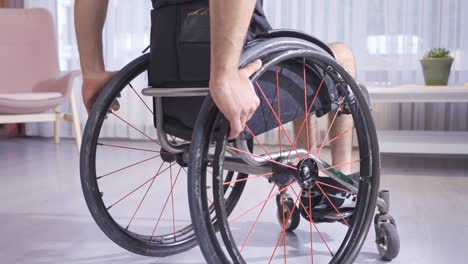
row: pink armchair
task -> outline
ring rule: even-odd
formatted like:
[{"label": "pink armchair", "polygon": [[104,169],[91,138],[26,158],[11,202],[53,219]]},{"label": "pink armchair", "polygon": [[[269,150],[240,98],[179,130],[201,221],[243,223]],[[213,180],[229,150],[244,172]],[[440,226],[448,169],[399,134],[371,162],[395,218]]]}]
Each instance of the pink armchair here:
[{"label": "pink armchair", "polygon": [[[79,150],[81,142],[81,131],[77,114],[76,101],[71,90],[73,80],[79,75],[78,71],[64,73],[60,72],[59,63],[57,41],[53,19],[50,13],[44,9],[0,9],[0,58],[0,123],[44,122],[49,121],[54,121],[55,143],[60,141],[59,124],[62,119],[73,122],[77,146]],[[59,112],[59,106],[63,104],[70,99],[71,114]]]}]

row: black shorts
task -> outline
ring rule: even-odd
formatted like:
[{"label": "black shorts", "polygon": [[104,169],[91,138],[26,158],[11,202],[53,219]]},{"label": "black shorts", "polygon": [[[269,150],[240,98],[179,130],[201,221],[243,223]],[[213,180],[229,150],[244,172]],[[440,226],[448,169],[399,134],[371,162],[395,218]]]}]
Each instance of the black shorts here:
[{"label": "black shorts", "polygon": [[[209,0],[152,0],[154,8],[151,15],[152,24],[151,35],[151,41],[150,66],[148,80],[150,86],[171,88],[182,87],[208,87],[210,68],[210,43],[209,12],[204,11],[209,9]],[[175,127],[185,127],[184,131],[189,131],[193,128],[196,117],[205,97],[192,97],[190,98],[163,98],[164,108],[164,113],[167,123],[179,124]],[[255,9],[247,36],[247,41],[253,40],[255,35],[269,31],[271,27],[266,18],[263,8],[263,0],[258,0]]]},{"label": "black shorts", "polygon": [[[263,0],[257,0],[257,1],[251,25],[249,32],[249,38],[257,34],[263,33],[271,29],[271,27],[266,18],[263,7]],[[179,4],[192,2],[196,2],[196,0],[152,0],[153,6],[156,9],[162,6],[172,4]]]}]

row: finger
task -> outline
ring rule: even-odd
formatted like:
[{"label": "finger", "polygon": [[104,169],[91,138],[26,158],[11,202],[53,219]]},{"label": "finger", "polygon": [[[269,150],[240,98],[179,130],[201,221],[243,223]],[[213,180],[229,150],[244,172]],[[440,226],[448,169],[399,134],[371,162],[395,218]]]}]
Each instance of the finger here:
[{"label": "finger", "polygon": [[251,108],[246,118],[246,122],[247,122],[251,119],[254,114],[256,110],[256,108],[254,109],[255,108]]},{"label": "finger", "polygon": [[85,101],[85,108],[86,108],[88,115],[92,110],[93,106],[96,100],[96,97],[94,96]]},{"label": "finger", "polygon": [[240,119],[238,118],[231,121],[230,122],[230,128],[229,139],[234,139],[238,136],[242,129],[242,124]]},{"label": "finger", "polygon": [[94,101],[89,102],[89,100],[85,105],[85,107],[87,111],[88,114],[91,113],[93,107]]},{"label": "finger", "polygon": [[249,110],[247,114],[247,118],[246,121],[249,121],[252,117],[258,108],[260,104],[260,100],[256,94],[254,94],[253,103],[251,107],[250,106]]},{"label": "finger", "polygon": [[245,66],[241,71],[248,77],[252,76],[255,73],[262,67],[262,61],[259,59]]},{"label": "finger", "polygon": [[248,112],[246,112],[246,113],[242,115],[240,119],[241,119],[241,130],[242,132],[245,128],[245,125],[248,120],[247,118],[248,116]]},{"label": "finger", "polygon": [[257,96],[255,96],[255,107],[256,105],[255,110],[259,107],[261,102],[259,97]]}]

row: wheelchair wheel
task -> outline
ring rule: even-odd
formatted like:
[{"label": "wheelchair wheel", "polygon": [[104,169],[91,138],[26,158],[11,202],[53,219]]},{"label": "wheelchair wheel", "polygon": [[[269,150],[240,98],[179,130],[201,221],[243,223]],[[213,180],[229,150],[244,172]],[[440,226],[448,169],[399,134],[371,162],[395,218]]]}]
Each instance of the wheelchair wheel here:
[{"label": "wheelchair wheel", "polygon": [[[189,196],[190,208],[200,246],[208,263],[318,263],[353,263],[364,242],[373,219],[379,186],[380,168],[378,144],[374,125],[369,108],[358,86],[351,76],[326,53],[295,40],[281,39],[274,42],[257,43],[254,51],[248,50],[244,53],[242,62],[246,63],[261,58],[264,66],[251,78],[261,102],[260,106],[247,124],[246,129],[236,141],[228,141],[229,124],[213,103],[212,99],[208,97],[198,118],[191,144],[191,159],[189,165]],[[233,212],[229,214],[223,201],[226,171],[237,161],[239,172],[253,169],[261,171],[257,176],[249,175],[244,191]],[[298,209],[304,221],[292,232],[286,232],[290,226],[276,224],[278,205],[272,201],[278,194],[288,192],[293,199],[286,223],[290,222]],[[338,164],[332,162],[330,151],[327,147],[342,139],[347,134],[355,135],[357,147],[353,149],[351,160]],[[323,135],[313,147],[309,136],[309,118],[304,118],[300,129],[294,135],[288,128],[290,122],[313,114],[318,121],[326,124]],[[213,194],[216,217],[220,220],[219,235],[215,235],[207,209],[210,202],[205,198]],[[330,134],[336,119],[346,117],[352,121],[338,134]],[[254,139],[255,151],[249,152],[243,147],[243,139]],[[213,175],[205,174],[203,167],[205,163],[213,166]],[[306,131],[304,143],[299,146],[302,130]],[[206,183],[212,183],[213,188],[207,189]],[[331,119],[327,123],[327,114]]]},{"label": "wheelchair wheel", "polygon": [[[166,256],[186,251],[197,244],[190,218],[187,200],[187,164],[183,157],[183,153],[171,153],[162,148],[157,138],[153,120],[153,99],[141,95],[141,87],[147,86],[147,71],[149,64],[149,54],[145,54],[127,65],[112,78],[98,98],[91,112],[84,132],[80,162],[82,188],[87,205],[95,221],[105,234],[118,245],[134,253],[149,256]],[[246,182],[239,181],[234,188],[226,189],[226,206],[232,208],[239,197]],[[240,180],[247,175],[231,173],[226,177],[228,181]],[[115,100],[119,101],[121,108],[117,111],[111,111],[110,107]],[[168,135],[170,142],[187,143],[173,136]],[[212,200],[212,194],[205,198]],[[209,211],[214,212],[211,205]],[[128,140],[128,134],[132,139]]]}]

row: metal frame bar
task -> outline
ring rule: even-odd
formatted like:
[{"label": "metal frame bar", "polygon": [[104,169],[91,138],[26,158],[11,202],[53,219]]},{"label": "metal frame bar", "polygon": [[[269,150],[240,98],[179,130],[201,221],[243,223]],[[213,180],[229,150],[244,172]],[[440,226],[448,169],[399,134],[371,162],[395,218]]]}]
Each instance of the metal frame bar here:
[{"label": "metal frame bar", "polygon": [[205,96],[209,94],[209,88],[207,87],[191,88],[159,88],[149,87],[143,89],[142,92],[143,95],[155,97],[186,97]]},{"label": "metal frame bar", "polygon": [[167,151],[175,153],[183,153],[186,148],[186,144],[179,144],[181,145],[174,144],[168,141],[167,137],[167,133],[163,130],[164,124],[163,106],[162,97],[155,97],[155,108],[156,125],[158,129],[156,129],[157,134],[159,143],[163,149],[164,148]]},{"label": "metal frame bar", "polygon": [[147,87],[142,90],[142,94],[146,96],[151,96],[155,98],[155,116],[157,129],[158,143],[167,151],[175,153],[180,153],[185,152],[187,144],[174,144],[168,141],[167,134],[164,130],[164,123],[163,106],[162,97],[187,97],[204,96],[208,95],[209,89],[208,87],[192,88],[161,88]]}]

